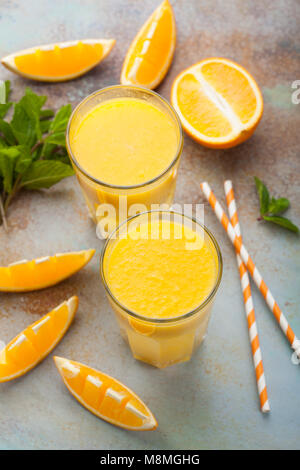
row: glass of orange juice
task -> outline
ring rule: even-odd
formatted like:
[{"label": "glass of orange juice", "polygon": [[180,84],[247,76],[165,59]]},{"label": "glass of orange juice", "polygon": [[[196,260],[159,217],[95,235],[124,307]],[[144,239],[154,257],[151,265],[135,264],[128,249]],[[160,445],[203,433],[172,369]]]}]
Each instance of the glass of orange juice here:
[{"label": "glass of orange juice", "polygon": [[96,223],[102,222],[104,231],[110,233],[120,223],[136,213],[150,210],[152,204],[172,204],[175,189],[177,172],[183,145],[182,129],[178,116],[170,104],[155,92],[139,87],[117,85],[97,91],[83,100],[74,111],[70,119],[67,132],[67,144],[68,152],[91,214]]},{"label": "glass of orange juice", "polygon": [[219,247],[215,239],[208,229],[191,217],[171,211],[150,211],[135,216],[122,224],[109,236],[103,248],[101,260],[101,274],[108,297],[118,320],[122,335],[129,345],[132,353],[135,358],[160,368],[189,360],[206,335],[212,305],[221,280],[222,270],[222,259]]}]

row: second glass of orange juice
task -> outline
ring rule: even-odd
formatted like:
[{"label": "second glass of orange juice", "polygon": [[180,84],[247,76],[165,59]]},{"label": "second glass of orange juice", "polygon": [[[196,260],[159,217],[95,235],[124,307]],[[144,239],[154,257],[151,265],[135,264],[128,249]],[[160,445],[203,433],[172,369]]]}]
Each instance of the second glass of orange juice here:
[{"label": "second glass of orange juice", "polygon": [[102,253],[101,266],[102,278],[111,304],[116,314],[122,335],[129,345],[132,353],[135,358],[160,368],[189,360],[195,350],[205,337],[214,298],[221,280],[222,270],[222,259],[219,247],[212,234],[196,220],[184,215],[169,211],[150,211],[135,216],[119,226],[107,240]]},{"label": "second glass of orange juice", "polygon": [[82,101],[73,112],[69,122],[67,134],[67,148],[79,182],[94,221],[107,224],[106,230],[109,234],[121,222],[141,211],[150,210],[152,204],[172,204],[175,189],[177,172],[183,143],[181,124],[176,113],[167,101],[154,92],[140,87],[118,85],[97,91]]}]

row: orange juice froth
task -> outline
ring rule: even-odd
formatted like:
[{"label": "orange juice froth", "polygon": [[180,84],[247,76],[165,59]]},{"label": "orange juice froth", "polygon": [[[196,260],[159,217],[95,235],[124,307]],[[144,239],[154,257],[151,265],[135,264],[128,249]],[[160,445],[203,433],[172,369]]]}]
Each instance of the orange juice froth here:
[{"label": "orange juice froth", "polygon": [[[110,239],[104,253],[102,264],[102,273],[112,306],[116,314],[123,337],[128,343],[135,358],[161,368],[190,359],[193,352],[205,337],[214,295],[220,280],[222,265],[220,255],[216,244],[206,230],[196,230],[192,227],[175,222],[163,220],[156,220],[149,223],[142,222],[132,229],[129,221],[129,229],[115,239]],[[145,217],[142,213],[138,218]]]},{"label": "orange juice froth", "polygon": [[[132,237],[130,230],[125,238],[120,239],[113,248],[107,261],[107,282],[113,294],[121,304],[140,315],[151,318],[170,318],[183,315],[196,308],[203,302],[210,293],[214,285],[217,273],[216,257],[209,246],[200,236],[187,227],[183,230],[181,225],[164,221],[140,226],[140,231]],[[151,231],[160,238],[150,240]],[[163,239],[162,233],[170,234],[170,239]],[[182,233],[182,238],[174,238]],[[147,232],[148,238],[144,237]]]},{"label": "orange juice froth", "polygon": [[130,186],[144,183],[158,176],[169,167],[173,160],[178,146],[178,137],[175,126],[170,117],[156,106],[140,99],[124,97],[125,98],[115,98],[104,102],[90,110],[71,131],[70,137],[71,149],[81,167],[94,178],[108,184],[120,186]]},{"label": "orange juice froth", "polygon": [[97,224],[97,232],[104,239],[123,221],[139,212],[151,210],[154,204],[168,207],[172,205],[183,142],[180,122],[174,110],[164,99],[157,94],[144,88],[118,85],[99,90],[82,101],[75,110],[70,120],[67,135],[68,151],[80,185],[92,218]]}]

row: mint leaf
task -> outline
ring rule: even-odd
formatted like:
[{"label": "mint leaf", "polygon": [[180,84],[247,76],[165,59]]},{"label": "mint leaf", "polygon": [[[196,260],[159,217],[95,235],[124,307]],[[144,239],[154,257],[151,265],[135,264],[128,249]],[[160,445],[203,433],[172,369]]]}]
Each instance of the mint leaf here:
[{"label": "mint leaf", "polygon": [[8,157],[13,158],[17,157],[20,153],[19,146],[10,146],[12,147],[2,148],[0,150],[0,155],[3,155]]},{"label": "mint leaf", "polygon": [[264,220],[271,222],[272,222],[293,232],[297,233],[299,232],[299,228],[295,225],[288,219],[284,217],[278,216],[263,216]]},{"label": "mint leaf", "polygon": [[23,145],[19,145],[17,148],[19,152],[19,154],[15,167],[15,172],[19,174],[23,174],[30,166],[31,165],[33,160],[33,156],[31,154],[30,147]]},{"label": "mint leaf", "polygon": [[49,146],[53,146],[51,153],[50,152],[46,160],[53,160],[60,161],[69,165],[70,165],[70,160],[68,154],[68,153],[65,147],[55,145],[56,144],[48,144]]},{"label": "mint leaf", "polygon": [[25,93],[25,94],[20,101],[20,102],[24,107],[28,111],[32,110],[33,111],[40,116],[41,108],[43,107],[47,100],[47,96],[43,95],[38,95],[33,92],[29,87],[27,87]]},{"label": "mint leaf", "polygon": [[8,111],[12,105],[13,103],[10,102],[5,104],[0,104],[0,118],[4,118]]},{"label": "mint leaf", "polygon": [[[14,103],[8,102],[10,91],[10,81],[0,81],[0,177],[1,211],[0,223],[6,224],[5,212],[16,195],[22,189],[33,189],[48,188],[66,177],[73,175],[74,171],[70,165],[65,143],[65,133],[68,121],[72,110],[70,105],[62,106],[56,114],[50,109],[42,109],[48,97],[38,95],[27,87],[24,95],[19,102]],[[8,123],[4,118],[13,104],[13,118]]]},{"label": "mint leaf", "polygon": [[23,144],[33,146],[37,139],[36,134],[36,120],[30,115],[27,112],[24,108],[23,104],[20,102],[14,105],[14,112],[11,124],[12,129],[13,133],[19,144]]},{"label": "mint leaf", "polygon": [[5,83],[5,87],[6,97],[5,95],[6,101],[5,101],[7,104],[8,100],[11,90],[11,84],[10,80],[6,80]]},{"label": "mint leaf", "polygon": [[289,208],[290,203],[288,199],[286,198],[280,198],[276,199],[272,197],[270,204],[269,203],[268,213],[274,215],[284,212]]},{"label": "mint leaf", "polygon": [[58,145],[65,146],[66,141],[66,137],[65,132],[57,132],[59,133],[50,134],[45,140],[46,143],[50,144],[50,143]]},{"label": "mint leaf", "polygon": [[284,217],[277,215],[284,212],[288,209],[290,205],[290,201],[286,198],[282,197],[277,199],[273,197],[270,199],[269,193],[265,185],[256,177],[254,177],[257,190],[259,195],[260,201],[260,210],[261,216],[259,220],[262,218],[266,221],[271,222],[287,229],[296,233],[299,232],[299,228],[295,225],[288,219]]},{"label": "mint leaf", "polygon": [[47,100],[47,96],[40,96],[34,93],[31,89],[27,87],[24,95],[19,102],[19,105],[23,107],[23,108],[30,120],[34,123],[36,136],[38,140],[41,139],[42,135],[40,127],[40,117],[41,109]]},{"label": "mint leaf", "polygon": [[260,212],[262,215],[268,212],[269,204],[269,194],[268,190],[261,180],[259,178],[255,177],[254,178],[257,190],[259,196],[260,206]]},{"label": "mint leaf", "polygon": [[68,165],[69,166],[70,166],[70,162],[68,154],[58,153],[56,153],[55,158],[56,161],[59,161]]},{"label": "mint leaf", "polygon": [[5,191],[9,194],[11,193],[12,189],[13,174],[14,168],[14,161],[9,158],[7,158],[0,154],[0,172],[3,179],[3,187]]},{"label": "mint leaf", "polygon": [[74,172],[70,165],[67,165],[58,161],[51,160],[39,160],[34,162],[33,162],[29,169],[27,170],[23,176],[21,183],[22,186],[28,189],[32,189],[49,188],[63,179],[74,174]]},{"label": "mint leaf", "polygon": [[0,119],[0,131],[3,135],[8,144],[13,145],[15,145],[17,142],[12,129],[12,126],[8,123],[2,119]]},{"label": "mint leaf", "polygon": [[12,147],[2,148],[0,150],[0,155],[2,155],[10,158],[14,158],[20,155],[20,151],[18,147],[19,146],[10,146]]},{"label": "mint leaf", "polygon": [[40,129],[42,134],[44,134],[48,132],[49,132],[49,131],[51,124],[52,121],[50,120],[43,120],[41,121],[40,122]]},{"label": "mint leaf", "polygon": [[72,108],[70,104],[63,106],[58,110],[57,114],[56,114],[51,126],[50,129],[53,133],[58,133],[66,130],[67,125],[71,114],[72,112]]},{"label": "mint leaf", "polygon": [[18,174],[22,174],[25,173],[32,164],[32,159],[30,158],[23,158],[19,160],[18,161],[16,165],[15,170]]},{"label": "mint leaf", "polygon": [[9,195],[12,191],[13,177],[14,169],[16,160],[20,153],[19,149],[16,147],[11,147],[5,148],[0,149],[0,172],[3,178],[3,183],[4,189]]},{"label": "mint leaf", "polygon": [[0,149],[3,148],[7,148],[8,146],[3,137],[0,137]]},{"label": "mint leaf", "polygon": [[32,153],[32,159],[33,161],[42,158],[42,145],[39,145]]},{"label": "mint leaf", "polygon": [[56,144],[51,144],[45,143],[43,146],[41,154],[44,159],[50,159],[51,156],[55,148],[57,147]]},{"label": "mint leaf", "polygon": [[46,110],[41,110],[40,113],[40,119],[47,119],[53,117],[55,113],[54,112],[53,110],[49,109],[44,109]]}]

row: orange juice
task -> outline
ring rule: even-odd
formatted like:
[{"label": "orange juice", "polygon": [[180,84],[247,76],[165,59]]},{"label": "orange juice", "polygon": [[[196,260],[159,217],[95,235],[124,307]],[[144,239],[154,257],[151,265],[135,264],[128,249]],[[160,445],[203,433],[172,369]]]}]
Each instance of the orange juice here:
[{"label": "orange juice", "polygon": [[126,207],[123,220],[141,211],[150,209],[152,204],[172,204],[175,186],[177,170],[182,144],[181,128],[176,114],[168,104],[155,93],[145,89],[127,86],[115,86],[95,93],[82,102],[71,117],[67,139],[69,152],[88,205],[95,221],[103,220],[104,212],[100,206],[111,204],[116,212],[115,223],[110,228],[110,232],[120,220],[120,198],[126,198]]},{"label": "orange juice", "polygon": [[102,258],[102,275],[112,304],[120,324],[122,334],[128,342],[135,357],[158,367],[164,367],[171,364],[188,360],[194,350],[202,341],[206,333],[213,297],[220,279],[222,263],[218,246],[210,233],[196,222],[191,228],[187,223],[188,219],[178,214],[179,221],[168,220],[166,216],[173,213],[156,213],[165,215],[158,220],[147,221],[145,213],[134,218],[140,221],[138,228],[129,224],[128,229],[121,232],[117,238],[109,239]]}]

